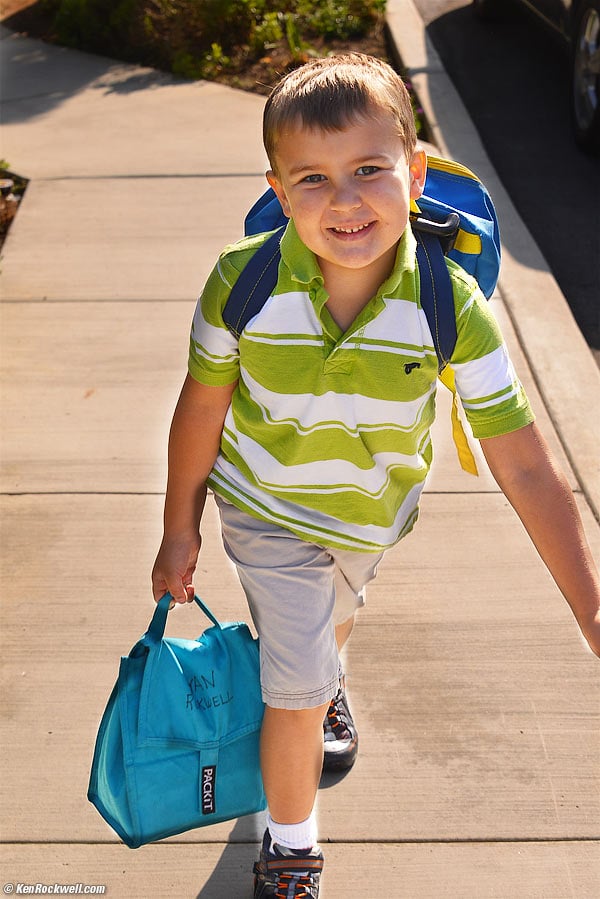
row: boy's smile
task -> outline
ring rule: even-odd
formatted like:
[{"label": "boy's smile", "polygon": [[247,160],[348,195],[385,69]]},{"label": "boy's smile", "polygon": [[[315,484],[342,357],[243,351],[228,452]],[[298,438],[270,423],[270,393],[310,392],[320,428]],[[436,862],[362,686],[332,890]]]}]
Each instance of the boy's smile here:
[{"label": "boy's smile", "polygon": [[381,112],[370,116],[358,118],[340,130],[330,131],[293,124],[278,135],[276,146],[277,173],[269,172],[267,177],[279,198],[285,213],[293,218],[300,238],[317,257],[329,291],[339,279],[345,280],[352,273],[354,285],[359,280],[374,291],[392,273],[397,245],[407,225],[411,200],[421,195],[426,169],[425,154],[419,150],[408,161],[403,139],[399,136],[392,115]]}]

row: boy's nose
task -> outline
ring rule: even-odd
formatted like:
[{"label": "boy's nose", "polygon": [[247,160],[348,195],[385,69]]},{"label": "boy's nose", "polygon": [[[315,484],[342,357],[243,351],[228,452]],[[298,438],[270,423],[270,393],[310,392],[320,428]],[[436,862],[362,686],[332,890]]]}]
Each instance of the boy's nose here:
[{"label": "boy's nose", "polygon": [[356,185],[345,183],[335,186],[333,190],[330,203],[332,209],[340,211],[346,211],[358,208],[362,203],[359,192]]}]

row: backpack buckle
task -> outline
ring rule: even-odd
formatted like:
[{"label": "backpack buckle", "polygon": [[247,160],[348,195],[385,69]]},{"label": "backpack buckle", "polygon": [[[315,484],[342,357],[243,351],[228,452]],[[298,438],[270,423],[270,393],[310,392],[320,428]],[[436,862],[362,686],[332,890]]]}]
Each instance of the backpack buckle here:
[{"label": "backpack buckle", "polygon": [[438,238],[441,244],[445,256],[454,246],[460,226],[460,216],[455,212],[449,212],[443,220],[436,220],[425,214],[421,213],[410,218],[412,228],[417,231],[424,233],[430,234]]}]

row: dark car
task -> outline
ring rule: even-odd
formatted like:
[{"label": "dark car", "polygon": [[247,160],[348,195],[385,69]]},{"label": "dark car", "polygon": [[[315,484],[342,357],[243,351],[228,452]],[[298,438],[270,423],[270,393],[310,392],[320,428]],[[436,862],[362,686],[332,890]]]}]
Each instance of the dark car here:
[{"label": "dark car", "polygon": [[[513,0],[534,13],[548,27],[559,33],[569,44],[571,59],[571,78],[572,118],[576,141],[583,149],[596,154],[600,153],[600,0]],[[474,11],[482,17],[489,18],[502,14],[506,15],[512,5],[506,0],[473,0]]]}]

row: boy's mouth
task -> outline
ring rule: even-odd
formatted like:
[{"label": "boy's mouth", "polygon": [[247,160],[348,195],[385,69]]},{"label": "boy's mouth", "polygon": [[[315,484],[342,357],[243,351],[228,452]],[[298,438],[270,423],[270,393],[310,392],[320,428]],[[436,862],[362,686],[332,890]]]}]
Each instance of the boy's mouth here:
[{"label": "boy's mouth", "polygon": [[360,233],[365,231],[373,226],[374,222],[368,222],[357,226],[341,227],[331,227],[329,230],[336,234],[343,235],[351,235]]}]

